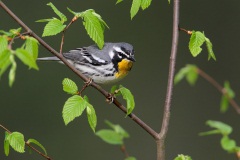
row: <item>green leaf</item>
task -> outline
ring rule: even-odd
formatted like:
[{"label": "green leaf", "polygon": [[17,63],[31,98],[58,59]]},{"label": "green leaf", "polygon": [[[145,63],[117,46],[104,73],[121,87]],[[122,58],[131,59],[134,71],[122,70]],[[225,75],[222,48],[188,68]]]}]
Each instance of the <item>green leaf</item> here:
[{"label": "green leaf", "polygon": [[236,146],[234,150],[234,152],[238,154],[240,151],[240,147]]},{"label": "green leaf", "polygon": [[8,48],[8,41],[6,36],[0,36],[0,56],[2,52]]},{"label": "green leaf", "polygon": [[7,37],[5,36],[13,38],[18,35],[20,34],[22,28],[17,28],[19,29],[10,29],[9,32],[8,32],[1,30],[0,29],[0,33],[5,34],[3,36]]},{"label": "green leaf", "polygon": [[111,88],[110,93],[114,94],[115,92],[118,88],[118,86],[117,85],[113,85]]},{"label": "green leaf", "polygon": [[85,94],[83,98],[86,102],[90,103],[89,102],[89,99]]},{"label": "green leaf", "polygon": [[109,28],[105,21],[104,21],[100,15],[96,13],[93,9],[89,9],[83,12],[75,12],[68,8],[69,11],[77,17],[81,17],[83,20],[83,25],[84,25],[87,32],[91,39],[97,44],[101,50],[104,44],[104,33],[105,27]]},{"label": "green leaf", "polygon": [[68,93],[74,95],[78,93],[78,88],[75,82],[68,78],[64,78],[63,83],[62,81],[63,86],[63,90]]},{"label": "green leaf", "polygon": [[214,128],[218,129],[221,133],[223,135],[229,135],[232,131],[232,127],[222,122],[218,121],[208,120],[206,123],[207,125],[213,128]]},{"label": "green leaf", "polygon": [[186,77],[186,79],[190,85],[194,85],[196,82],[198,78],[197,67],[198,66],[193,65],[189,65],[189,64],[185,66],[186,67],[181,68],[179,72],[175,75],[174,82],[175,84],[179,83],[182,79]]},{"label": "green leaf", "polygon": [[34,22],[48,22],[52,20],[52,18],[50,19],[41,19]]},{"label": "green leaf", "polygon": [[83,12],[81,17],[83,18],[83,25],[84,25],[87,32],[91,39],[96,42],[99,48],[102,49],[104,45],[104,29],[105,23],[102,23],[104,22],[98,19],[100,18],[93,13],[95,13],[94,10],[88,10],[84,12]]},{"label": "green leaf", "polygon": [[38,42],[35,38],[27,36],[25,36],[26,40],[25,46],[25,50],[29,52],[27,53],[30,53],[34,60],[35,62],[38,57]]},{"label": "green leaf", "polygon": [[132,5],[130,11],[131,18],[132,20],[134,16],[138,13],[139,9],[141,6],[141,0],[133,0],[132,3]]},{"label": "green leaf", "polygon": [[202,45],[205,41],[205,35],[202,33],[198,31],[192,31],[192,33],[189,44],[189,48],[192,55],[192,56],[196,57],[202,50],[201,45],[202,47]]},{"label": "green leaf", "polygon": [[231,89],[230,85],[231,84],[227,81],[224,82],[224,87],[226,94],[223,94],[221,100],[220,107],[220,111],[223,113],[227,111],[229,107],[229,102],[228,97],[230,98],[234,98],[235,96],[235,94],[233,90]]},{"label": "green leaf", "polygon": [[1,53],[0,54],[0,78],[3,74],[6,70],[7,70],[11,63],[10,58],[11,55],[11,51],[7,49]]},{"label": "green leaf", "polygon": [[208,59],[209,61],[212,57],[216,62],[216,57],[213,51],[212,46],[212,42],[211,44],[210,38],[209,40],[206,36],[205,39],[206,45],[208,52]]},{"label": "green leaf", "polygon": [[28,68],[32,68],[38,70],[38,67],[35,60],[34,61],[33,55],[30,54],[27,50],[23,49],[18,49],[14,52],[16,52],[16,56],[26,65],[30,67]]},{"label": "green leaf", "polygon": [[71,13],[78,18],[82,16],[84,12],[75,12],[73,11],[69,8],[67,8],[70,13]]},{"label": "green leaf", "polygon": [[109,27],[106,22],[102,19],[102,17],[93,10],[92,13],[93,15],[97,17],[101,24],[103,31],[105,29],[105,25],[109,30]]},{"label": "green leaf", "polygon": [[119,91],[120,91],[123,97],[127,102],[127,114],[126,116],[130,114],[131,114],[131,113],[135,107],[135,103],[134,98],[131,92],[126,88],[120,85]]},{"label": "green leaf", "polygon": [[144,10],[150,6],[152,1],[153,0],[141,0],[141,8]]},{"label": "green leaf", "polygon": [[8,59],[0,70],[0,79],[1,77],[11,64],[10,58],[9,61]]},{"label": "green leaf", "polygon": [[111,122],[106,120],[105,123],[110,127],[117,133],[120,135],[124,138],[129,138],[129,135],[120,125],[111,123]]},{"label": "green leaf", "polygon": [[71,97],[65,102],[63,109],[62,114],[65,125],[66,125],[70,122],[74,120],[75,118],[80,116],[87,106],[86,107],[85,102],[82,97],[78,95],[75,95]]},{"label": "green leaf", "polygon": [[226,92],[230,98],[234,98],[235,96],[235,94],[233,90],[231,89],[230,84],[228,81],[225,81],[224,86],[224,90],[225,88]]},{"label": "green leaf", "polygon": [[10,61],[9,60],[11,54],[11,51],[8,49],[6,49],[0,53],[0,69],[4,67],[5,64],[6,66],[6,61]]},{"label": "green leaf", "polygon": [[58,19],[52,19],[52,20],[48,22],[44,28],[44,31],[42,36],[44,37],[46,36],[50,36],[55,35],[61,32],[65,29],[66,25],[63,25],[61,21]]},{"label": "green leaf", "polygon": [[9,154],[9,144],[10,146],[8,139],[9,133],[7,132],[5,132],[4,146],[4,152],[7,157]]},{"label": "green leaf", "polygon": [[198,78],[197,67],[194,65],[187,65],[189,68],[189,70],[186,76],[186,78],[188,82],[190,85],[194,85],[196,82]]},{"label": "green leaf", "polygon": [[171,1],[172,0],[168,0],[169,5]]},{"label": "green leaf", "polygon": [[179,156],[174,159],[175,160],[191,160],[193,159],[189,156],[181,154],[182,155],[177,155]]},{"label": "green leaf", "polygon": [[87,115],[89,124],[93,131],[95,132],[96,127],[97,123],[97,118],[96,113],[92,105],[90,104],[86,101],[85,102],[87,106],[86,111],[87,109]]},{"label": "green leaf", "polygon": [[229,152],[231,152],[235,149],[236,145],[236,142],[228,137],[229,136],[223,136],[221,140],[221,145],[223,149]]},{"label": "green leaf", "polygon": [[62,13],[50,2],[51,3],[46,4],[51,7],[56,14],[60,17],[62,23],[65,23],[63,22],[67,21],[67,17]]},{"label": "green leaf", "polygon": [[12,132],[12,133],[8,135],[7,140],[8,140],[11,147],[16,151],[22,153],[26,151],[24,151],[25,145],[25,143],[23,134],[22,134],[18,132]]},{"label": "green leaf", "polygon": [[117,0],[116,4],[118,4],[119,3],[124,1],[122,0]]},{"label": "green leaf", "polygon": [[129,158],[125,158],[125,160],[138,160],[134,157],[127,157]]},{"label": "green leaf", "polygon": [[111,87],[110,93],[113,94],[115,95],[113,96],[120,96],[121,94],[118,89],[119,89],[119,86],[115,85]]},{"label": "green leaf", "polygon": [[15,80],[16,71],[17,65],[16,63],[13,55],[10,55],[10,61],[12,65],[9,73],[9,86],[11,87],[13,84]]},{"label": "green leaf", "polygon": [[21,32],[22,28],[18,28],[16,29],[10,29],[9,32],[16,36],[17,35]]},{"label": "green leaf", "polygon": [[[13,34],[9,32],[2,30],[0,30],[0,34],[1,33],[6,36],[11,37]],[[0,36],[1,38],[1,34]]]},{"label": "green leaf", "polygon": [[221,99],[220,106],[220,111],[221,113],[225,113],[228,109],[229,107],[229,103],[228,98],[224,95],[223,94]]},{"label": "green leaf", "polygon": [[186,65],[185,67],[181,68],[179,72],[175,75],[174,80],[175,85],[185,78],[187,74],[189,71],[189,67]]},{"label": "green leaf", "polygon": [[216,134],[221,134],[221,131],[217,129],[218,130],[213,130],[199,133],[200,136],[206,136]]},{"label": "green leaf", "polygon": [[46,149],[44,147],[41,143],[34,139],[30,139],[26,142],[29,144],[31,144],[31,143],[36,145],[41,148],[44,152],[45,155],[47,155]]},{"label": "green leaf", "polygon": [[97,136],[101,138],[101,139],[107,143],[115,145],[121,145],[123,144],[123,140],[122,136],[121,136],[117,133],[116,132],[111,130],[104,129],[102,130],[101,130],[97,132],[96,133]]}]

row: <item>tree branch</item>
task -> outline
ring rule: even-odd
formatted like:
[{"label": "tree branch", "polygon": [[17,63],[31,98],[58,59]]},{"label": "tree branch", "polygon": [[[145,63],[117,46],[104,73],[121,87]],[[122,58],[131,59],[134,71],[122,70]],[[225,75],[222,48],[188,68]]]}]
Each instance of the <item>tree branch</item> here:
[{"label": "tree branch", "polygon": [[[33,150],[43,157],[48,160],[52,160],[50,157],[44,154],[35,148],[27,142],[24,143],[28,146]],[[2,125],[0,123],[0,127],[4,129],[4,130],[10,134],[12,133],[12,132]]]},{"label": "tree branch", "polygon": [[179,35],[179,31],[178,27],[179,23],[179,0],[174,0],[173,7],[173,31],[172,44],[170,60],[169,68],[168,83],[165,102],[163,118],[162,125],[159,135],[159,139],[157,141],[157,160],[165,160],[165,141],[169,126],[170,116],[171,101],[173,92],[173,84],[175,68],[177,53],[178,41]]},{"label": "tree branch", "polygon": [[198,68],[197,71],[197,72],[200,76],[206,80],[211,84],[221,93],[225,96],[226,96],[226,97],[231,105],[236,111],[239,115],[240,113],[240,108],[239,106],[234,99],[229,96],[227,92],[224,88],[223,86],[222,86],[214,79],[202,70]]},{"label": "tree branch", "polygon": [[[90,79],[88,78],[80,72],[64,58],[62,54],[60,54],[49,45],[42,39],[36,34],[25,24],[5,5],[2,1],[0,1],[0,5],[14,20],[28,32],[29,32],[31,36],[38,40],[40,44],[50,52],[57,57],[70,69],[80,78],[84,81],[86,82]],[[151,135],[154,139],[158,139],[158,133],[145,123],[139,118],[135,115],[133,114],[129,114],[131,115],[128,115],[134,122],[140,126]],[[100,92],[103,95],[107,98],[109,95],[109,94],[106,90],[102,89],[99,85],[93,82],[90,85]],[[121,110],[125,113],[127,113],[127,111],[125,107],[116,99],[114,99],[113,103]]]}]

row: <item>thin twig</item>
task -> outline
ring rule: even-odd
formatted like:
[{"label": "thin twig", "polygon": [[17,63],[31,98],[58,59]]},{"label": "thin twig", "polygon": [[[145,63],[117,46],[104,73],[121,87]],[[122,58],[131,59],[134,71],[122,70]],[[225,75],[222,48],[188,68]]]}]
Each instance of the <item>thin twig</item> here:
[{"label": "thin twig", "polygon": [[179,28],[180,31],[183,31],[190,35],[192,34],[192,31],[187,30],[183,28]]},{"label": "thin twig", "polygon": [[[37,35],[26,25],[5,5],[2,1],[0,1],[0,5],[14,20],[28,32],[30,32],[30,35],[39,41],[40,44],[50,52],[57,57],[70,69],[80,78],[84,81],[86,82],[90,79],[84,75],[79,71],[72,65],[60,54],[49,45],[42,39]],[[159,138],[158,133],[145,123],[139,118],[136,115],[132,114],[127,115],[135,122],[151,135],[154,139],[158,139]],[[109,94],[106,90],[102,89],[99,85],[93,82],[91,84],[92,88],[93,87],[97,90],[103,95],[107,98],[109,95]],[[113,103],[121,110],[125,113],[127,113],[127,111],[125,107],[116,99],[115,98]]]},{"label": "thin twig", "polygon": [[165,141],[167,134],[169,126],[170,116],[171,101],[173,92],[173,84],[175,68],[177,53],[178,44],[179,32],[178,26],[179,24],[179,0],[174,0],[173,5],[173,31],[172,44],[170,60],[169,69],[168,82],[164,110],[162,125],[161,130],[159,134],[159,140],[157,140],[157,160],[165,160]]},{"label": "thin twig", "polygon": [[82,92],[90,85],[92,85],[90,84],[94,81],[90,78],[87,82],[85,82],[84,86],[82,88],[79,92],[78,94],[81,96]]},{"label": "thin twig", "polygon": [[[44,154],[35,148],[27,142],[24,143],[31,148],[33,150],[45,158],[45,159],[52,160],[50,157]],[[1,129],[2,128],[10,134],[12,133],[12,132],[2,125],[0,124]]]},{"label": "thin twig", "polygon": [[236,152],[236,156],[238,160],[240,160],[240,152],[238,152],[240,151]]},{"label": "thin twig", "polygon": [[226,97],[231,105],[236,111],[239,115],[240,113],[240,107],[233,98],[230,97],[224,87],[222,86],[214,79],[202,70],[198,68],[197,71],[197,73],[201,76],[211,84],[221,93],[225,96],[226,96]]},{"label": "thin twig", "polygon": [[29,35],[31,33],[27,32],[22,33],[20,34],[19,32],[18,36],[17,36],[13,38],[9,38],[8,40],[10,40],[9,45],[8,43],[8,48],[11,49],[12,47],[13,42],[14,44],[14,40],[19,39],[17,38],[25,39],[25,35]]},{"label": "thin twig", "polygon": [[76,15],[71,21],[64,29],[62,32],[62,37],[60,47],[60,54],[62,54],[62,51],[64,42],[64,38],[66,30],[70,27],[71,24],[77,20],[77,19]]},{"label": "thin twig", "polygon": [[127,153],[126,146],[124,145],[122,145],[121,148],[120,148],[123,153],[124,153],[126,159],[127,158],[129,157],[128,151]]},{"label": "thin twig", "polygon": [[2,128],[10,134],[11,134],[10,130],[7,129],[7,128],[0,124],[1,129]]}]

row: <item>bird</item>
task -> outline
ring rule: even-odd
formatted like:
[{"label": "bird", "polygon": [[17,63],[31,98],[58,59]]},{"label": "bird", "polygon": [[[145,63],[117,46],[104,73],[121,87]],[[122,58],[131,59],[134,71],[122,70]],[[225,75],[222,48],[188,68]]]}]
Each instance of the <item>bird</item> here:
[{"label": "bird", "polygon": [[[134,55],[134,50],[132,45],[128,43],[124,42],[112,43],[106,42],[101,50],[97,45],[91,45],[87,47],[83,47],[74,49],[67,52],[63,53],[63,58],[64,56],[71,65],[72,65],[83,74],[98,84],[111,84],[116,82],[124,78],[128,74],[132,67],[134,62],[136,61]],[[36,59],[39,61],[57,61],[62,62],[56,57],[44,57]]]}]

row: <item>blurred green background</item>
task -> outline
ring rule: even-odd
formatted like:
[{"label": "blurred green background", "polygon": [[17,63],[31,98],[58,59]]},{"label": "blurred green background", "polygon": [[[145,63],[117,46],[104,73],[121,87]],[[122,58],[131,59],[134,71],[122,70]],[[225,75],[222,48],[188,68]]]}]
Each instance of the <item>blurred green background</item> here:
[{"label": "blurred green background", "polygon": [[[105,160],[123,160],[124,156],[118,146],[112,146],[105,143],[93,134],[89,126],[85,115],[71,122],[68,126],[64,125],[61,115],[63,104],[69,96],[62,91],[62,80],[66,77],[74,80],[80,88],[84,83],[76,75],[63,65],[55,63],[39,63],[40,71],[30,70],[18,61],[16,81],[11,89],[8,85],[8,74],[4,75],[0,82],[0,123],[12,131],[18,131],[24,134],[26,138],[34,138],[40,141],[47,149],[49,156],[56,160],[77,159],[90,160],[94,159]],[[79,1],[75,0],[61,1],[52,0],[54,4],[71,19],[72,15],[65,9],[68,7],[75,11],[81,11],[92,8],[101,15],[110,27],[105,33],[105,41],[112,42],[118,42],[123,41],[131,43],[135,47],[137,61],[129,75],[119,83],[130,89],[135,97],[136,105],[135,114],[157,131],[160,131],[165,98],[172,33],[172,4],[168,4],[167,0],[153,0],[152,5],[145,11],[140,11],[131,22],[129,13],[131,1],[125,1],[119,5],[115,5],[115,0],[107,0],[103,1],[95,0]],[[187,64],[196,64],[222,84],[225,80],[229,80],[232,88],[236,91],[236,99],[239,103],[239,99],[240,43],[239,37],[240,19],[240,0],[234,0],[229,1],[221,0],[215,1],[199,0],[193,1],[180,1],[180,26],[187,29],[204,31],[213,43],[217,61],[207,61],[206,47],[200,56],[193,58],[190,54],[188,48],[189,36],[182,32],[180,34],[176,71]],[[227,113],[221,114],[219,110],[221,95],[216,89],[200,77],[194,88],[190,86],[184,81],[175,86],[172,105],[170,127],[166,142],[167,159],[172,159],[181,153],[190,155],[195,160],[217,160],[236,159],[235,155],[228,154],[220,148],[220,136],[199,137],[198,133],[210,129],[205,126],[205,121],[209,119],[223,121],[233,127],[235,132],[230,136],[240,144],[240,134],[239,123],[240,117],[231,106]],[[97,112],[98,120],[97,130],[108,127],[103,123],[106,119],[121,125],[130,133],[131,137],[126,140],[126,146],[130,155],[134,156],[139,160],[156,160],[156,146],[152,137],[130,119],[125,117],[123,113],[113,105],[106,104],[104,97],[90,87],[83,93],[88,95]],[[56,16],[46,4],[50,1],[43,0],[39,1],[29,0],[4,0],[5,4],[27,24],[35,32],[41,36],[45,24],[34,22],[37,20]],[[88,37],[80,21],[76,21],[68,30],[65,37],[64,51],[79,47],[91,45],[93,41]],[[44,159],[35,153],[29,154],[19,154],[11,149],[9,158],[4,156],[3,148],[4,130],[0,131],[0,160]],[[7,30],[20,27],[0,8],[0,29]],[[43,39],[59,51],[61,36],[47,37]],[[46,49],[40,47],[39,57],[52,56]],[[102,86],[109,91],[111,86]],[[13,46],[19,46],[18,41]]]}]

